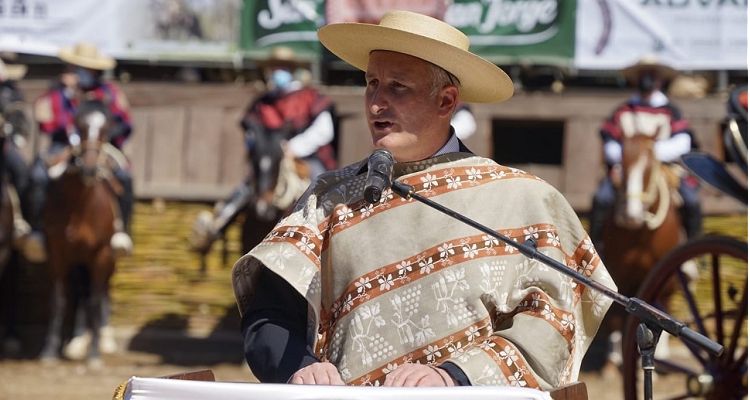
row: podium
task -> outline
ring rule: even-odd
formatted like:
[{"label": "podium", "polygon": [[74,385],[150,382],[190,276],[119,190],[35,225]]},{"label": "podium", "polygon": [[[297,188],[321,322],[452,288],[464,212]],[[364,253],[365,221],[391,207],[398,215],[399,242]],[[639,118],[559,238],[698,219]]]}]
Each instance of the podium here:
[{"label": "podium", "polygon": [[587,400],[587,391],[584,383],[579,382],[546,392],[528,388],[492,386],[407,388],[379,387],[329,386],[249,383],[216,382],[212,370],[202,370],[155,378],[133,377],[118,387],[112,400],[189,400],[193,399],[264,400],[377,400],[386,398],[390,400],[451,400],[462,397],[477,400]]}]

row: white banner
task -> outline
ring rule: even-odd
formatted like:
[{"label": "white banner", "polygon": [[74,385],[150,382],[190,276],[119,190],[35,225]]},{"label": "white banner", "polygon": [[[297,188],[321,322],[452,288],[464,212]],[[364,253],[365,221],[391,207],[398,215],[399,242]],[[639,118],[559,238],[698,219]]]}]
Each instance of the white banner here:
[{"label": "white banner", "polygon": [[61,46],[71,46],[78,42],[84,41],[96,44],[103,53],[121,59],[159,60],[164,59],[206,60],[231,58],[236,50],[242,0],[34,0],[0,0],[0,51],[6,51],[55,56]]},{"label": "white banner", "polygon": [[59,0],[13,1],[0,0],[0,50],[52,56],[56,55],[60,46],[67,46],[79,41],[89,41],[104,49],[108,49],[121,46],[115,39],[117,22],[114,18],[119,1],[81,0]]},{"label": "white banner", "polygon": [[632,64],[646,54],[654,54],[662,61],[679,70],[738,70],[747,69],[747,0],[578,0],[576,32],[575,66],[580,69],[619,69]]}]

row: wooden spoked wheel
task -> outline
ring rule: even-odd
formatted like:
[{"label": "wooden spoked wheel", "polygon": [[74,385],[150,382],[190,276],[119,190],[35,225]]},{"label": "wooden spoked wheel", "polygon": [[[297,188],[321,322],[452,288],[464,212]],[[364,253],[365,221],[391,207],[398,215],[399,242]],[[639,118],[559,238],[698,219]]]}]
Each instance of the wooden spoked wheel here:
[{"label": "wooden spoked wheel", "polygon": [[[656,351],[656,373],[653,385],[654,399],[736,399],[747,398],[748,314],[748,277],[747,273],[748,249],[747,243],[730,237],[720,236],[706,236],[688,242],[675,249],[662,260],[643,282],[637,297],[665,311],[694,330],[723,345],[725,349],[720,357],[713,356],[694,345],[679,338],[672,337],[666,332],[661,336],[669,336],[668,355],[660,354],[664,347]],[[643,399],[642,371],[640,367],[640,356],[636,341],[636,332],[639,320],[631,315],[627,322],[623,339],[623,379],[625,400]]]}]

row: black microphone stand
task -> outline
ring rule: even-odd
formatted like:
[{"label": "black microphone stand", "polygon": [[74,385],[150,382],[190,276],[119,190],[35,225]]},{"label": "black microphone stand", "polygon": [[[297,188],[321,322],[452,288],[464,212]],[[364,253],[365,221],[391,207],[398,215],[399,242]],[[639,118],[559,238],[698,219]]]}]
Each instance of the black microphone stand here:
[{"label": "black microphone stand", "polygon": [[605,295],[626,308],[627,312],[637,317],[642,321],[639,325],[636,339],[642,359],[642,367],[644,371],[644,399],[649,400],[653,399],[652,374],[654,367],[654,350],[659,337],[663,330],[676,337],[682,338],[704,349],[713,355],[719,356],[724,352],[724,347],[701,334],[689,328],[682,322],[638,298],[625,296],[593,280],[550,257],[538,251],[536,242],[532,239],[519,243],[467,217],[416,193],[413,187],[394,180],[391,185],[393,192],[405,199],[414,199],[481,231],[517,249],[522,254],[529,258],[537,260],[574,279],[584,285]]}]

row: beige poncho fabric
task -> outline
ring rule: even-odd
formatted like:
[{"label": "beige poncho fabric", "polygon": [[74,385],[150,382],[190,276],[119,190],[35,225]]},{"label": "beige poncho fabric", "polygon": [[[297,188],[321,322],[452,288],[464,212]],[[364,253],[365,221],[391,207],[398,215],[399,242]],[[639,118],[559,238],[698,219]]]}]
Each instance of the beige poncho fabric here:
[{"label": "beige poncho fabric", "polygon": [[[361,171],[366,160],[322,176],[260,245],[236,262],[233,271],[233,287],[241,313],[252,300],[258,269],[263,265],[286,280],[309,302],[309,326],[318,328],[316,337],[307,338],[320,358],[336,365],[344,381],[351,385],[382,385],[386,375],[403,363],[439,364],[450,361],[460,367],[474,385],[512,385],[548,389],[577,380],[581,360],[611,302],[608,298],[541,263],[522,256],[516,249],[415,200],[405,200],[386,189],[378,205],[367,204],[362,198],[365,176]],[[395,164],[393,178],[415,187],[415,191],[521,243],[531,237],[537,239],[539,251],[611,288],[616,288],[570,205],[556,189],[536,177],[519,170],[498,165],[494,161],[464,153],[454,153],[419,162]]]}]

